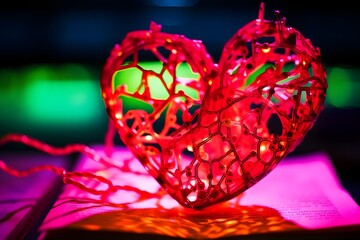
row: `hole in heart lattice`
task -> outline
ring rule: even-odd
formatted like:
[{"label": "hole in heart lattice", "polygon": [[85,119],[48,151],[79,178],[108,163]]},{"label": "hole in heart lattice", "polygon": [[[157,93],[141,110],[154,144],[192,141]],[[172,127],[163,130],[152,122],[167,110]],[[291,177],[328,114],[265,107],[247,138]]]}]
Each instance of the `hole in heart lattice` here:
[{"label": "hole in heart lattice", "polygon": [[[203,45],[201,41],[188,39],[183,35],[164,33],[159,25],[152,22],[149,30],[130,32],[120,44],[115,46],[103,69],[101,84],[103,96],[109,115],[123,142],[167,192],[183,206],[197,209],[213,205],[233,198],[262,179],[289,153],[300,143],[313,125],[324,106],[325,95],[327,86],[325,70],[321,62],[319,49],[312,46],[311,42],[294,29],[286,26],[285,20],[275,11],[276,21],[264,20],[260,9],[259,18],[251,22],[239,30],[225,45],[219,63],[215,64]],[[150,64],[148,59],[156,61]]]}]

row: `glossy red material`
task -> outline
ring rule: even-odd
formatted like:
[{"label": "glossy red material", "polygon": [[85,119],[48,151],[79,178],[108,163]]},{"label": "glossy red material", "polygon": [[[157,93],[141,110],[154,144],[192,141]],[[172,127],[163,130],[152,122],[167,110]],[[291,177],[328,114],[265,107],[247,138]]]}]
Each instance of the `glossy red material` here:
[{"label": "glossy red material", "polygon": [[[232,199],[258,182],[274,169],[285,156],[296,148],[314,124],[324,107],[327,85],[326,72],[322,63],[319,48],[314,47],[311,42],[295,29],[287,26],[285,19],[275,10],[275,20],[263,20],[264,10],[261,4],[258,18],[239,29],[225,45],[218,64],[214,63],[201,41],[189,39],[182,35],[162,32],[161,27],[152,21],[150,29],[130,32],[121,43],[114,47],[103,69],[101,80],[102,95],[109,115],[121,139],[147,170],[172,197],[185,207],[199,209]],[[161,70],[145,69],[141,64],[143,55],[150,56],[163,63]],[[121,79],[118,85],[117,72],[132,70],[140,72],[139,79]],[[191,68],[194,77],[182,76],[178,69],[181,64],[185,64]],[[140,109],[127,100],[131,98],[145,105],[148,109]],[[163,95],[156,94],[162,89]],[[154,88],[154,80],[158,85]]]}]

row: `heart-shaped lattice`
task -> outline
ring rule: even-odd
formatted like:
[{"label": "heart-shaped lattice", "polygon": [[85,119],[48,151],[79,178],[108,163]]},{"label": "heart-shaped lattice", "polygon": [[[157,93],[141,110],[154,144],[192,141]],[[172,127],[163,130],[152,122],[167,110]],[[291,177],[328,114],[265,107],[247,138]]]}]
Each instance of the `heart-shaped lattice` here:
[{"label": "heart-shaped lattice", "polygon": [[[327,86],[326,75],[318,48],[314,48],[310,40],[303,37],[300,32],[285,25],[285,19],[279,16],[279,12],[275,12],[276,20],[264,20],[260,10],[259,17],[242,28],[226,43],[218,64],[214,64],[201,41],[188,39],[182,35],[163,33],[159,24],[151,23],[150,30],[129,32],[121,44],[115,46],[103,69],[101,81],[102,94],[109,115],[123,142],[133,153],[148,171],[172,197],[185,207],[199,209],[231,199],[261,180],[289,153],[301,142],[306,134],[312,127],[323,108]],[[141,60],[149,60],[151,56],[161,64],[149,66]],[[184,73],[183,68],[192,70]]]}]

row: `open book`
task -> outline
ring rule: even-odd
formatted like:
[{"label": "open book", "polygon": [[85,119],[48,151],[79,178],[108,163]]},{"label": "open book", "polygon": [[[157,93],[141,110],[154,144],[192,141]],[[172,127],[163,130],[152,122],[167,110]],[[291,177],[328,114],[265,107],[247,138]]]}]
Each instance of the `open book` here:
[{"label": "open book", "polygon": [[[360,235],[360,208],[341,184],[334,169],[330,158],[326,153],[320,152],[299,156],[287,157],[270,173],[261,181],[234,199],[208,209],[200,210],[185,209],[169,196],[152,177],[148,175],[140,163],[124,148],[118,146],[112,157],[114,164],[120,167],[106,167],[84,156],[80,160],[75,170],[93,172],[103,176],[118,185],[130,186],[130,188],[119,191],[110,196],[104,201],[96,196],[78,189],[72,185],[65,185],[62,193],[40,227],[42,239],[66,239],[74,235],[78,239],[109,239],[114,238],[121,239],[125,238],[138,239],[164,239],[171,238],[208,239],[221,238],[232,239],[261,239],[265,236],[273,236],[277,239],[286,239],[299,236],[312,236],[316,239],[357,239]],[[104,155],[102,145],[93,148],[100,153]],[[89,186],[97,187],[92,182],[88,182]]]}]

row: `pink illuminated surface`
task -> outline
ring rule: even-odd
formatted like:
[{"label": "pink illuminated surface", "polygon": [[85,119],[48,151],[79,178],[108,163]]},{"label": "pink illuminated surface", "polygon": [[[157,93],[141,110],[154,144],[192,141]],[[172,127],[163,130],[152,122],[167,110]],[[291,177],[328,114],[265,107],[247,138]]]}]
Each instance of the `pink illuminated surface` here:
[{"label": "pink illuminated surface", "polygon": [[[194,210],[182,206],[163,190],[155,180],[143,168],[127,149],[116,147],[114,155],[117,160],[116,165],[128,167],[120,169],[115,167],[107,168],[87,157],[83,157],[76,168],[79,171],[91,172],[109,179],[116,185],[126,185],[134,188],[125,191],[115,192],[109,196],[108,201],[104,202],[97,196],[80,190],[72,185],[67,185],[41,226],[41,230],[45,232],[62,228],[104,231],[157,234],[168,236],[195,239],[209,239],[230,236],[289,231],[296,231],[300,229],[311,230],[344,226],[355,226],[360,224],[360,209],[351,197],[341,186],[328,156],[323,153],[317,153],[289,158],[280,163],[277,168],[256,185],[229,201],[201,210]],[[88,180],[86,184],[96,188],[102,188],[100,184]],[[104,146],[95,146],[96,151],[100,154],[104,154]],[[141,194],[141,190],[148,191],[145,197]]]}]

